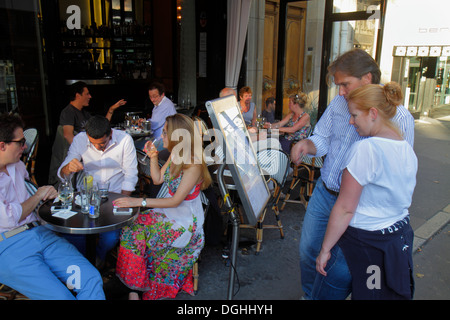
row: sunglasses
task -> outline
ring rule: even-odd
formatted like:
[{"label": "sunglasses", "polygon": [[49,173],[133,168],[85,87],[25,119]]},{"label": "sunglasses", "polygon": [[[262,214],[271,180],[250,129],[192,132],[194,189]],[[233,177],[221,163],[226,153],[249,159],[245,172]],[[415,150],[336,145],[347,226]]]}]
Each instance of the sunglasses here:
[{"label": "sunglasses", "polygon": [[4,141],[5,143],[9,143],[13,142],[17,143],[22,147],[24,146],[26,142],[26,138],[22,138],[21,140],[16,140]]}]

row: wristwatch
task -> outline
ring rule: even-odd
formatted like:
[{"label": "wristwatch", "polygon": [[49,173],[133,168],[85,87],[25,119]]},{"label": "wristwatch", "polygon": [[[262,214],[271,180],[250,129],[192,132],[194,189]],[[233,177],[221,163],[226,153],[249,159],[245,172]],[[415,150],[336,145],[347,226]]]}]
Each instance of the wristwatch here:
[{"label": "wristwatch", "polygon": [[146,207],[147,204],[146,199],[147,198],[143,198],[141,205],[142,207]]}]

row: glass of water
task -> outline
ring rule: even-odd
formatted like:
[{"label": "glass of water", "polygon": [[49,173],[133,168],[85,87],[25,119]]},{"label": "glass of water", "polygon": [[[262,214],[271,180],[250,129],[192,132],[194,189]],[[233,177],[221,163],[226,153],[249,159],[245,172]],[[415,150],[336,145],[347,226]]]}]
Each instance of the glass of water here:
[{"label": "glass of water", "polygon": [[102,199],[103,198],[107,198],[108,196],[110,182],[108,181],[99,181],[101,182],[97,182],[98,191]]},{"label": "glass of water", "polygon": [[68,206],[72,204],[73,196],[73,187],[71,181],[72,180],[66,179],[62,180],[59,186],[58,190],[59,198],[64,206]]}]

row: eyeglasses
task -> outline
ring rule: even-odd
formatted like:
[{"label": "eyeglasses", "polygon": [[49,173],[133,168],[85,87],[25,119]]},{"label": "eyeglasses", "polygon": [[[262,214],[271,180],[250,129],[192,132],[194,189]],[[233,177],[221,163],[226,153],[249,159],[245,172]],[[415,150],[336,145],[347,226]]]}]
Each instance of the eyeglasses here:
[{"label": "eyeglasses", "polygon": [[16,140],[4,141],[4,143],[9,143],[13,142],[17,143],[22,147],[24,146],[26,142],[26,138],[22,138],[21,140]]}]

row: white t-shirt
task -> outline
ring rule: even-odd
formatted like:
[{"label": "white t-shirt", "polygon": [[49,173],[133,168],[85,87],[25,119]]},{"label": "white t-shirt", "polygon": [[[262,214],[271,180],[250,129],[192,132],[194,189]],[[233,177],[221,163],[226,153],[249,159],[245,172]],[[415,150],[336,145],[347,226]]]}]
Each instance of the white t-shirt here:
[{"label": "white t-shirt", "polygon": [[418,165],[417,158],[411,146],[405,140],[399,141],[377,137],[372,137],[354,143],[347,156],[345,167],[363,188],[359,203],[350,224],[353,227],[371,231],[385,228],[404,218],[409,214],[408,209],[411,204],[413,192],[416,184],[416,176]]}]

